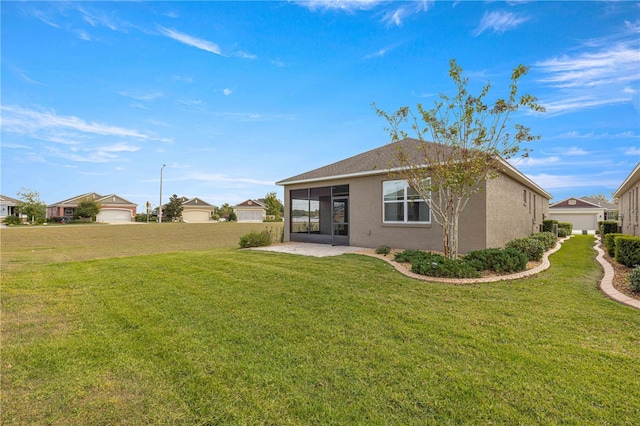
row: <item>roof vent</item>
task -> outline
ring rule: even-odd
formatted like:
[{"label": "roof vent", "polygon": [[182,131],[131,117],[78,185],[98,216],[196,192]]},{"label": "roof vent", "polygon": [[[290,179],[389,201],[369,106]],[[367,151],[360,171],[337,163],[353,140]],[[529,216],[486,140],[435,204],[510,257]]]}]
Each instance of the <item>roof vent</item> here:
[{"label": "roof vent", "polygon": [[254,204],[253,203],[250,199],[247,204],[250,205]]},{"label": "roof vent", "polygon": [[577,201],[575,199],[572,199],[568,200],[568,205],[571,205],[572,206],[577,204]]}]

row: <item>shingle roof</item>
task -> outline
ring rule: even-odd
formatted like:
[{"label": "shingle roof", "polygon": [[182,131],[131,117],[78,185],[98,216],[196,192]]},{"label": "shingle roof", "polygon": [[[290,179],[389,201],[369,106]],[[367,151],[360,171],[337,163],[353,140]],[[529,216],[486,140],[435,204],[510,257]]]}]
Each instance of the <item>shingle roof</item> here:
[{"label": "shingle roof", "polygon": [[276,183],[280,185],[288,184],[299,181],[319,180],[329,178],[366,174],[379,174],[386,173],[391,169],[399,166],[396,154],[401,149],[404,153],[414,153],[416,157],[412,160],[418,164],[424,161],[424,156],[420,155],[423,145],[425,149],[435,148],[437,144],[430,142],[422,142],[416,139],[408,138],[395,143],[390,143],[343,160],[282,180]]},{"label": "shingle roof", "polygon": [[[413,157],[407,162],[413,164],[424,164],[426,154],[433,156],[439,154],[442,158],[450,153],[449,149],[433,142],[424,142],[410,137],[394,143],[390,143],[343,160],[276,182],[279,185],[288,185],[296,183],[302,183],[327,180],[331,179],[389,173],[389,171],[401,167],[397,157],[398,150]],[[497,166],[505,174],[527,186],[533,188],[550,199],[551,195],[503,159],[499,158]]]}]

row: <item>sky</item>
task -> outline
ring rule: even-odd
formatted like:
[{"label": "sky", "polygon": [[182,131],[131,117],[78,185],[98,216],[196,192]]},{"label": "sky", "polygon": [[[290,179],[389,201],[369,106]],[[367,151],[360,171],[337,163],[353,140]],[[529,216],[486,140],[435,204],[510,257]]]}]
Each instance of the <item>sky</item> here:
[{"label": "sky", "polygon": [[448,72],[451,58],[463,68],[473,94],[490,81],[489,100],[507,96],[512,70],[520,64],[531,67],[520,83],[521,92],[532,94],[547,111],[543,114],[520,110],[512,116],[510,124],[523,124],[542,138],[525,146],[533,151],[514,165],[559,201],[569,197],[601,194],[610,197],[640,160],[640,2],[462,1],[320,1],[196,2],[1,2],[1,194],[13,197],[23,188],[39,192],[41,201],[50,204],[85,193],[116,194],[137,204],[139,212],[160,202],[160,173],[164,203],[172,195],[197,197],[216,205],[260,198],[273,191],[283,200],[283,190],[275,182],[381,146],[391,141],[384,124],[371,105],[391,113],[401,107],[432,106],[440,94],[456,95]]}]

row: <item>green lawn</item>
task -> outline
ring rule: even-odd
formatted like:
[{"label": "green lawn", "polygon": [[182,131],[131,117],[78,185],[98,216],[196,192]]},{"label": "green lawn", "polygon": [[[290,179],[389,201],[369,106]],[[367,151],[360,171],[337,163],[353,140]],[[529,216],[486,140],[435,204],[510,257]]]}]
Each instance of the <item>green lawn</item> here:
[{"label": "green lawn", "polygon": [[[264,252],[236,250],[237,238],[227,237],[227,248],[196,246],[198,250],[113,258],[85,255],[83,261],[61,262],[52,253],[33,262],[25,258],[29,247],[11,248],[18,234],[36,231],[22,229],[2,232],[3,249],[10,253],[2,278],[2,424],[405,424],[635,424],[640,416],[640,311],[612,302],[596,290],[601,271],[594,259],[593,236],[575,236],[551,257],[552,268],[533,278],[519,281],[465,286],[426,283],[407,279],[381,260],[355,255],[325,258],[312,258]],[[160,234],[174,230],[143,225]],[[85,240],[90,238],[96,227],[86,227]]]}]

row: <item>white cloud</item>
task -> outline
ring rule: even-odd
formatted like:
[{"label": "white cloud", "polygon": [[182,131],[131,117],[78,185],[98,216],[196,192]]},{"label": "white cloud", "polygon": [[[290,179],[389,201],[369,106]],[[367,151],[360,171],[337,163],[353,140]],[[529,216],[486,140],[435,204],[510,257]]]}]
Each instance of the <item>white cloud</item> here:
[{"label": "white cloud", "polygon": [[297,1],[296,3],[313,11],[318,10],[324,11],[331,10],[340,10],[348,12],[352,12],[360,10],[370,10],[384,2],[380,0],[305,0],[301,1]]},{"label": "white cloud", "polygon": [[85,135],[115,136],[143,140],[152,140],[170,142],[170,140],[145,133],[132,129],[94,122],[88,122],[76,116],[61,116],[53,112],[38,111],[9,105],[0,107],[2,114],[2,130],[8,132],[27,135],[43,140],[57,141],[50,136],[56,137],[62,132],[68,132],[69,137],[81,138]]},{"label": "white cloud", "polygon": [[541,158],[533,157],[520,158],[514,159],[510,159],[510,163],[511,163],[515,166],[520,166],[524,167],[529,166],[533,167],[558,164],[561,159],[557,156],[550,156],[548,157],[539,157]]},{"label": "white cloud", "polygon": [[212,42],[202,39],[198,38],[173,30],[160,26],[159,31],[164,35],[175,40],[187,45],[222,56],[225,56],[221,51],[220,47],[216,44]]},{"label": "white cloud", "polygon": [[636,156],[640,156],[640,146],[635,146],[637,147],[631,147],[625,151],[625,155]]},{"label": "white cloud", "polygon": [[252,60],[257,58],[257,56],[253,54],[248,53],[243,51],[239,51],[235,53],[235,56],[245,59],[252,59]]},{"label": "white cloud", "polygon": [[91,41],[91,39],[87,32],[83,30],[77,30],[76,33],[78,38],[85,41]]},{"label": "white cloud", "polygon": [[536,63],[535,67],[543,76],[537,80],[557,90],[556,98],[542,104],[547,110],[547,115],[552,116],[594,107],[632,102],[638,91],[632,88],[640,82],[640,40],[635,33],[630,36],[624,34],[622,41],[618,35],[596,40],[589,40],[582,47],[583,51],[577,54],[555,57]]},{"label": "white cloud", "polygon": [[527,21],[528,17],[522,17],[510,12],[496,11],[491,12],[485,12],[478,27],[474,32],[474,36],[478,36],[485,31],[492,29],[494,33],[503,33],[514,28]]},{"label": "white cloud", "polygon": [[196,180],[211,183],[240,184],[263,185],[267,185],[271,186],[275,184],[275,182],[243,177],[231,177],[223,174],[194,172],[186,174],[182,180]]},{"label": "white cloud", "polygon": [[232,92],[232,90],[228,88],[225,88],[223,91],[223,92],[225,96],[229,96]]},{"label": "white cloud", "polygon": [[564,149],[564,154],[570,156],[578,156],[589,155],[589,153],[581,148],[576,147],[572,147],[565,150]]},{"label": "white cloud", "polygon": [[144,93],[140,92],[138,93],[134,93],[119,91],[118,94],[122,96],[131,98],[139,101],[150,102],[165,95],[161,92],[152,92]]},{"label": "white cloud", "polygon": [[[625,103],[631,101],[631,97],[616,97],[606,96],[602,97],[588,96],[581,96],[577,97],[570,97],[546,103],[542,103],[546,110],[544,116],[551,117],[583,109],[587,109],[601,106],[621,103]],[[533,114],[533,112],[528,112],[528,114]]]},{"label": "white cloud", "polygon": [[617,177],[609,177],[602,174],[592,174],[587,176],[583,175],[555,175],[542,173],[540,174],[528,174],[527,176],[543,188],[548,189],[568,188],[591,187],[595,185],[614,188],[620,183]]},{"label": "white cloud", "polygon": [[401,26],[404,20],[409,16],[423,11],[427,11],[434,2],[434,0],[416,0],[408,2],[393,2],[377,0],[302,0],[295,3],[312,11],[320,11],[325,12],[331,10],[342,11],[348,13],[354,13],[358,11],[369,11],[383,6],[389,9],[383,12],[381,21],[389,25]]}]

